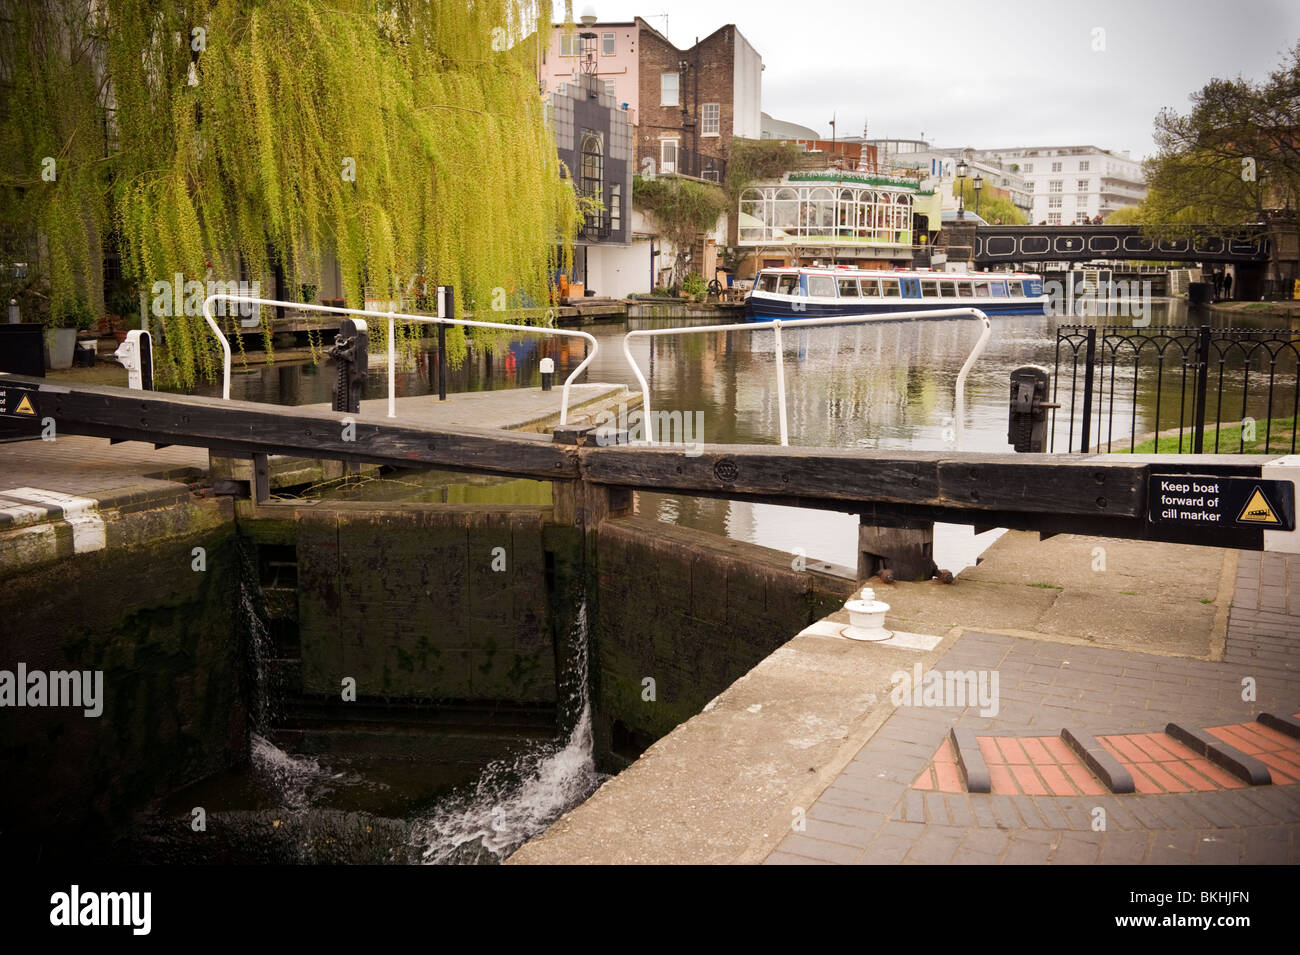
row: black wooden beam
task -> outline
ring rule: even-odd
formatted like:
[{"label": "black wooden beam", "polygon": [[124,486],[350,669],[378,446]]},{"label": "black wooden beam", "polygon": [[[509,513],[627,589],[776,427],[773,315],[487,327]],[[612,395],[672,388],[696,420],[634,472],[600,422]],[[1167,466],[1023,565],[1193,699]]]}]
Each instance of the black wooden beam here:
[{"label": "black wooden beam", "polygon": [[[276,454],[507,475],[545,479],[576,479],[579,475],[575,450],[555,445],[546,435],[465,428],[435,428],[364,414],[348,414],[322,410],[107,387],[67,387],[35,379],[4,376],[7,383],[39,390],[39,415],[54,417],[58,433],[201,447],[229,455]],[[355,421],[355,433],[345,432],[343,418]]]}]

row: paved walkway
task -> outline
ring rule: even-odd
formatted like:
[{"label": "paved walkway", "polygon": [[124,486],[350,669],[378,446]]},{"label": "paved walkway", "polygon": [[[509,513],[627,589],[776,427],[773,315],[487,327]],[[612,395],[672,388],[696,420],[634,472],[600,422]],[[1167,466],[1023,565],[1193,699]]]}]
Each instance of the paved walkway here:
[{"label": "paved walkway", "polygon": [[[769,864],[848,863],[1126,863],[1295,863],[1300,860],[1300,769],[1261,741],[1276,737],[1278,751],[1300,752],[1300,743],[1253,724],[1260,712],[1290,715],[1300,711],[1300,556],[1241,554],[1222,663],[968,631],[933,667],[934,671],[996,671],[1000,702],[996,714],[981,716],[979,707],[900,706],[808,810],[803,831],[791,831],[765,861]],[[1114,796],[1090,774],[1067,777],[1055,771],[1056,758],[1043,754],[1063,729],[1102,738],[1102,746],[1133,772],[1137,792]],[[1163,734],[1169,722],[1205,730],[1272,765],[1273,785],[1249,786],[1199,759]],[[972,731],[994,777],[991,794],[968,793],[955,781],[948,737],[952,727]],[[1253,681],[1255,699],[1243,700],[1243,681]]]}]

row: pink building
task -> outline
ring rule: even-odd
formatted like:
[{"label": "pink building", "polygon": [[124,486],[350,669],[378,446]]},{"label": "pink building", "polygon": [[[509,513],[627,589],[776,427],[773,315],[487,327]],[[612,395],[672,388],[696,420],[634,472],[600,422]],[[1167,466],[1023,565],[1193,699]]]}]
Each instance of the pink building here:
[{"label": "pink building", "polygon": [[586,31],[597,34],[587,49],[594,47],[595,74],[607,93],[613,96],[618,104],[625,104],[632,124],[637,125],[639,76],[638,69],[639,25],[634,22],[597,23],[589,28],[579,23],[570,34],[558,27],[551,31],[551,39],[541,65],[541,81],[546,92],[556,91],[562,84],[573,82],[582,71],[583,55],[583,40],[578,35]]}]

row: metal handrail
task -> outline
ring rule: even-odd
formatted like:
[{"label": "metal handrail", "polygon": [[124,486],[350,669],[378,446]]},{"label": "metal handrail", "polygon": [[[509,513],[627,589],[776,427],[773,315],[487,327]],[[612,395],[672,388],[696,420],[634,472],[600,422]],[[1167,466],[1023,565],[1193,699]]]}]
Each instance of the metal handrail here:
[{"label": "metal handrail", "polygon": [[634,337],[647,337],[727,331],[750,331],[772,329],[775,335],[777,389],[781,444],[788,447],[788,437],[781,328],[789,323],[799,327],[853,324],[889,321],[946,318],[972,318],[982,322],[983,328],[980,337],[960,370],[956,380],[954,415],[956,439],[959,444],[963,427],[966,376],[984,349],[991,334],[991,323],[986,313],[975,307],[953,309],[921,310],[883,314],[769,321],[659,329],[640,329],[628,332],[623,338],[623,352],[642,389],[642,412],[647,443],[654,445],[649,388],[647,382],[629,349],[629,341]]},{"label": "metal handrail", "polygon": [[369,310],[258,298],[220,293],[210,295],[205,299],[203,309],[204,317],[220,343],[223,351],[223,400],[230,400],[231,352],[228,340],[211,313],[211,305],[216,301],[272,306],[356,316],[366,316],[387,319],[388,393],[388,418],[395,418],[395,319],[438,325],[454,325],[581,338],[589,342],[591,347],[589,353],[564,381],[559,424],[567,425],[567,412],[571,385],[595,358],[599,347],[597,339],[588,332],[537,326],[485,322],[445,317],[445,286],[438,289],[438,316],[414,315],[392,311]]}]

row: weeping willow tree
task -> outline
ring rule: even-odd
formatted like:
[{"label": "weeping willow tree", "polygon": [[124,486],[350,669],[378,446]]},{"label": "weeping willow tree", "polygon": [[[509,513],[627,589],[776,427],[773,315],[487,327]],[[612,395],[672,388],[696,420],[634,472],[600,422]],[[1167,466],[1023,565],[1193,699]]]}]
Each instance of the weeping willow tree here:
[{"label": "weeping willow tree", "polygon": [[[99,246],[106,240],[118,246],[124,273],[142,289],[174,279],[257,282],[269,298],[278,272],[285,289],[322,285],[322,264],[336,259],[347,303],[406,298],[423,285],[455,285],[458,312],[506,301],[543,303],[579,220],[572,189],[562,180],[535,73],[535,29],[550,26],[549,0],[68,0],[0,0],[0,12],[12,25],[9,111],[2,117],[4,220],[38,241],[50,302],[103,301]],[[216,368],[216,350],[200,316],[178,307],[162,318],[171,373],[185,385]],[[54,182],[40,181],[40,159],[55,156],[59,172]],[[454,360],[463,354],[464,338],[455,330],[448,336]]]}]

